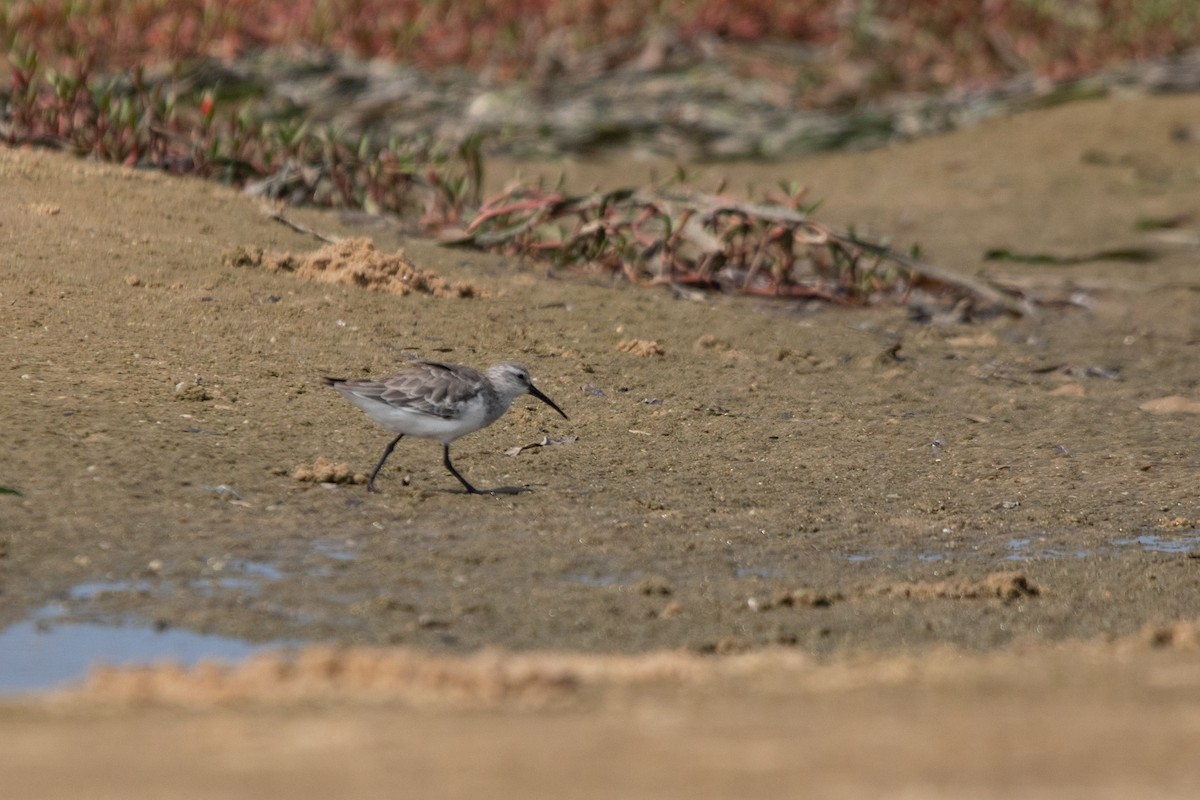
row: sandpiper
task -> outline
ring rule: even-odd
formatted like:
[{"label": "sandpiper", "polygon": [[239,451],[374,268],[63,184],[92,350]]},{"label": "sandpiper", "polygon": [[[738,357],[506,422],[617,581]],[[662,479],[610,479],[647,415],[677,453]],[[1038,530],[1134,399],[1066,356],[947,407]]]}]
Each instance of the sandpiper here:
[{"label": "sandpiper", "polygon": [[548,397],[534,386],[525,366],[510,362],[496,363],[482,373],[468,366],[415,359],[410,365],[382,379],[360,379],[322,378],[325,384],[336,389],[348,400],[385,428],[398,434],[387,446],[368,479],[368,490],[376,493],[375,479],[397,443],[406,435],[439,440],[443,445],[443,464],[470,493],[481,493],[457,471],[450,460],[449,445],[455,439],[490,425],[506,412],[516,397],[528,393],[547,404],[566,419],[567,415]]}]

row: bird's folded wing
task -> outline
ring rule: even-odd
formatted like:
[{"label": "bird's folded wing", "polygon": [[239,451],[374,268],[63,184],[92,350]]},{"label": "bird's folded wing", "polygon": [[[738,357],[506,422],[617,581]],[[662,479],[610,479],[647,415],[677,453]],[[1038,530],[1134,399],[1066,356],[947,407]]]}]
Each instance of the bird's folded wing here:
[{"label": "bird's folded wing", "polygon": [[486,380],[475,370],[459,365],[450,365],[437,362],[415,361],[412,365],[381,381],[374,382],[368,387],[355,386],[354,391],[362,395],[377,398],[391,405],[404,408],[414,412],[447,419],[460,417],[462,406],[479,395],[481,387],[487,386]]}]

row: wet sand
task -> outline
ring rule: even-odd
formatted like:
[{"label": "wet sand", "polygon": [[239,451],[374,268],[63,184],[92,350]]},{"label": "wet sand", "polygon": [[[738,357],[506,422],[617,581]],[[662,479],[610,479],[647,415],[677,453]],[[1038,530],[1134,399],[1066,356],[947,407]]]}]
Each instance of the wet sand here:
[{"label": "wet sand", "polygon": [[[1197,224],[1200,146],[1177,131],[1200,129],[1195,98],[1129,96],[1030,113],[914,144],[785,164],[702,167],[699,176],[730,175],[732,187],[798,179],[824,200],[821,219],[918,243],[930,261],[1079,305],[1047,308],[1039,320],[1002,317],[928,325],[900,309],[844,310],[725,296],[700,301],[402,238],[385,227],[308,210],[288,214],[329,235],[365,237],[479,296],[398,295],[303,280],[237,259],[246,248],[303,255],[321,244],[264,216],[254,202],[224,188],[32,152],[0,151],[9,201],[0,208],[0,297],[7,329],[0,406],[9,429],[0,481],[23,495],[0,495],[0,624],[9,626],[54,603],[58,622],[104,621],[241,637],[405,649],[454,667],[484,647],[535,658],[551,650],[597,659],[546,703],[506,694],[461,705],[418,702],[403,693],[314,689],[313,698],[194,695],[116,692],[112,683],[0,710],[6,770],[29,795],[66,796],[84,780],[97,797],[202,793],[382,796],[398,771],[444,797],[491,786],[494,796],[596,796],[615,785],[623,796],[787,795],[790,780],[854,797],[901,785],[913,796],[1116,796],[1135,786],[1166,797],[1195,793],[1199,662],[1189,621],[1200,618],[1200,405]],[[527,399],[491,428],[455,443],[455,464],[474,485],[525,490],[480,497],[463,495],[432,442],[402,442],[371,496],[356,483],[328,487],[292,477],[321,458],[366,473],[389,437],[318,380],[322,375],[384,374],[412,354],[479,365],[516,357],[571,420]],[[630,159],[510,168],[564,172],[575,189],[641,183],[656,164]],[[615,654],[684,660],[711,678],[601,679]],[[1069,266],[983,262],[993,248],[1070,257],[1133,247],[1150,251],[1150,261],[1088,260]],[[1138,220],[1192,215],[1179,230],[1140,232]],[[618,347],[631,339],[656,343],[663,353],[640,356]],[[742,674],[721,665],[737,657],[764,659]],[[546,436],[570,442],[504,454]],[[172,757],[146,759],[152,746],[175,742]],[[111,588],[71,599],[72,587],[100,583]]]}]

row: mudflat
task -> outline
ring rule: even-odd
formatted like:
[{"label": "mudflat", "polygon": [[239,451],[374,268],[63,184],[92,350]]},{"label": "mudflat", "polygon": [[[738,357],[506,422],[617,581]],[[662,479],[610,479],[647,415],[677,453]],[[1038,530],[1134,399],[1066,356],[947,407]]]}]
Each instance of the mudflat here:
[{"label": "mudflat", "polygon": [[[255,201],[221,186],[83,162],[48,152],[0,150],[6,202],[0,206],[4,450],[0,502],[0,625],[12,625],[55,603],[55,624],[94,621],[331,646],[292,663],[268,659],[242,667],[99,673],[81,687],[0,707],[0,766],[19,796],[240,796],[388,796],[408,785],[424,796],[713,797],[735,794],[873,796],[889,788],[929,796],[1195,796],[1200,729],[1200,381],[1200,107],[1193,98],[1130,95],[1032,112],[916,143],[792,162],[695,167],[697,183],[727,175],[732,187],[792,180],[809,185],[823,221],[920,245],[928,261],[1012,285],[1045,302],[1038,318],[950,314],[924,320],[902,308],[843,309],[746,297],[693,297],[403,238],[383,223],[303,209],[287,216],[342,242],[307,270],[285,268],[328,246],[267,216]],[[472,497],[443,468],[437,443],[402,440],[370,495],[354,475],[369,472],[390,436],[319,381],[322,376],[383,375],[413,355],[474,365],[520,360],[570,420],[525,397],[497,423],[454,444],[455,465],[474,486],[504,490]],[[517,171],[563,174],[572,189],[642,184],[660,163],[615,159],[490,166],[497,186]],[[413,270],[415,290],[375,291],[374,269],[389,259]],[[1055,259],[985,261],[996,250]]]}]

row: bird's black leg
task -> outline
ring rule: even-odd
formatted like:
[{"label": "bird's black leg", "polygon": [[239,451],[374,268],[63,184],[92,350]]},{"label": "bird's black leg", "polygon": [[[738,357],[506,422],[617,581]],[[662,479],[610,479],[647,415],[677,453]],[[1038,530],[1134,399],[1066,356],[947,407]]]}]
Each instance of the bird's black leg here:
[{"label": "bird's black leg", "polygon": [[448,444],[444,444],[444,464],[449,471],[459,480],[466,489],[468,493],[482,493],[470,484],[455,468],[451,463]]},{"label": "bird's black leg", "polygon": [[400,433],[386,447],[379,461],[373,470],[368,480],[368,491],[374,493],[379,493],[375,487],[374,482],[376,477],[398,442],[403,438],[404,434]]}]

